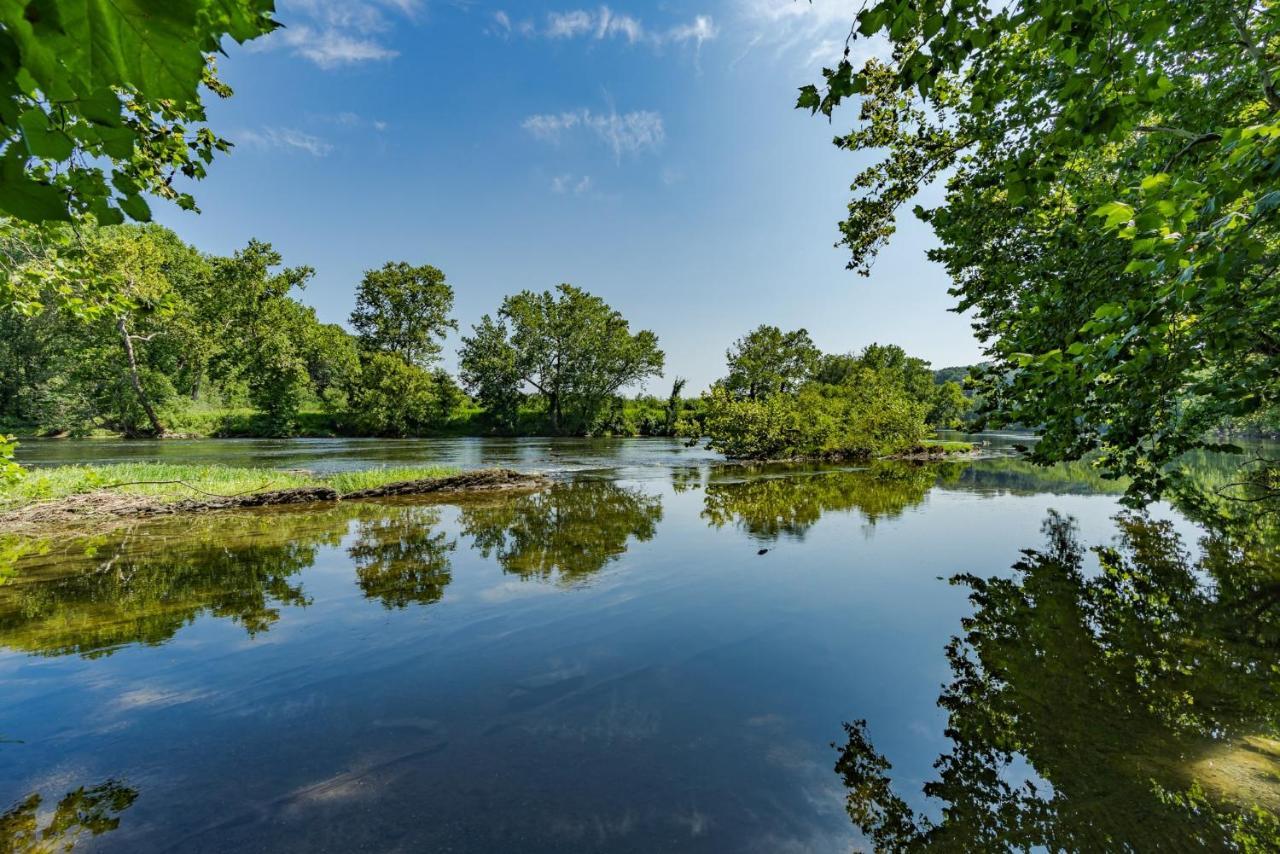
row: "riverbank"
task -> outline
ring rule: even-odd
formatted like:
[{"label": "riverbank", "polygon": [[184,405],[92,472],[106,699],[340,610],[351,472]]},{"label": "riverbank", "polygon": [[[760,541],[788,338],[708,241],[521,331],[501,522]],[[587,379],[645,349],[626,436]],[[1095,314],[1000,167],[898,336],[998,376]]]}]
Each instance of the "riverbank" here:
[{"label": "riverbank", "polygon": [[[459,407],[450,417],[434,425],[392,436],[371,432],[367,424],[352,412],[327,410],[313,406],[300,410],[287,437],[281,437],[276,426],[261,413],[249,408],[210,408],[196,407],[163,415],[164,439],[242,438],[433,438],[546,437],[555,435],[542,408],[526,405],[520,407],[514,425],[498,427],[484,409],[471,405]],[[619,400],[616,410],[599,426],[601,435],[620,437],[669,436],[670,432],[663,401],[652,398]],[[63,429],[29,422],[0,420],[0,435],[11,434],[19,439],[54,438],[126,438],[121,432],[101,428]],[[682,414],[697,409],[698,399],[685,399],[680,404]]]},{"label": "riverbank", "polygon": [[0,489],[0,533],[20,533],[67,524],[294,504],[377,499],[402,496],[538,489],[547,483],[546,478],[505,469],[488,469],[466,472],[444,467],[387,467],[320,475],[302,470],[279,470],[211,465],[201,466],[144,463],[95,466],[64,466],[33,470],[20,482]]}]

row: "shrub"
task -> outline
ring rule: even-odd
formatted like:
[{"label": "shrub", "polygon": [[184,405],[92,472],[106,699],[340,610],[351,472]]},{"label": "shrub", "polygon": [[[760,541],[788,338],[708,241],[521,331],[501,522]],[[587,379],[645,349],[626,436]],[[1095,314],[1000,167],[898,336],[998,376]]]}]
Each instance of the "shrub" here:
[{"label": "shrub", "polygon": [[[914,401],[894,385],[870,378],[855,386],[839,386],[809,383],[794,393],[778,393],[763,399],[736,399],[719,385],[704,397],[705,411],[701,432],[709,438],[709,447],[735,459],[868,459],[906,451],[919,443],[929,431],[925,424],[926,405]],[[693,429],[686,420],[686,432]]]}]

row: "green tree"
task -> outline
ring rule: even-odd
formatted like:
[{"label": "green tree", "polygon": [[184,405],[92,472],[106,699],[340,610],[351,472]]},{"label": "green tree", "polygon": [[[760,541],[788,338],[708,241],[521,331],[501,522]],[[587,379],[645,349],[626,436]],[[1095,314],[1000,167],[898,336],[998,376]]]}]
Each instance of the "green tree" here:
[{"label": "green tree", "polygon": [[282,263],[282,256],[266,243],[255,240],[229,258],[214,259],[207,298],[198,302],[207,337],[222,343],[218,353],[211,360],[211,374],[220,381],[243,381],[248,388],[250,401],[265,416],[268,430],[276,435],[287,435],[295,429],[298,412],[310,384],[306,351],[306,334],[316,323],[314,312],[289,296],[293,290],[303,288],[313,272],[308,266],[276,270]]},{"label": "green tree", "polygon": [[351,395],[350,409],[362,429],[377,435],[400,436],[420,433],[438,422],[441,408],[437,394],[437,384],[434,375],[390,352],[365,351],[361,357],[360,383]]},{"label": "green tree", "polygon": [[724,383],[729,394],[755,400],[777,393],[793,391],[810,378],[821,356],[806,330],[800,329],[784,333],[776,326],[762,325],[735,342],[726,354],[730,371]]},{"label": "green tree", "polygon": [[552,431],[589,432],[618,390],[661,373],[664,357],[652,332],[646,330],[631,334],[628,321],[599,298],[573,286],[564,283],[553,292],[524,292],[505,298],[496,321],[487,314],[464,341],[459,354],[463,381],[485,406],[494,401],[507,414],[527,384],[545,404]]},{"label": "green tree", "polygon": [[1275,326],[1280,312],[1275,211],[1280,200],[1280,99],[1275,82],[1280,60],[1272,46],[1280,30],[1280,11],[1270,3],[1244,4],[1224,0],[1097,3],[1090,0],[996,4],[926,0],[879,0],[859,11],[851,38],[887,37],[893,48],[891,59],[852,63],[852,50],[824,76],[824,87],[803,87],[798,105],[828,115],[849,96],[860,99],[858,125],[836,143],[852,151],[876,151],[875,161],[856,177],[848,218],[839,226],[853,266],[863,271],[894,232],[894,217],[927,183],[946,180],[945,201],[915,213],[933,226],[941,245],[929,254],[949,269],[961,310],[972,310],[990,362],[981,390],[991,423],[1035,425],[1044,436],[1033,452],[1040,462],[1074,459],[1097,449],[1106,470],[1133,476],[1132,499],[1147,500],[1169,486],[1168,463],[1190,449],[1206,446],[1207,426],[1268,408],[1280,398],[1280,355]]},{"label": "green tree", "polygon": [[933,397],[935,382],[932,370],[928,361],[908,355],[903,348],[897,345],[882,345],[874,343],[865,347],[858,359],[858,364],[896,382],[913,399],[919,401],[928,401]]},{"label": "green tree", "polygon": [[865,380],[853,386],[831,386],[809,383],[793,394],[776,394],[758,399],[732,396],[719,384],[704,399],[705,412],[700,428],[686,427],[686,432],[696,431],[708,436],[708,446],[731,458],[770,460],[797,459],[868,459],[907,451],[917,446],[928,432],[924,424],[925,406],[910,399],[899,387],[871,372],[866,372]]},{"label": "green tree", "polygon": [[355,338],[338,324],[322,324],[317,322],[306,326],[304,346],[306,367],[312,389],[326,410],[334,412],[344,409],[349,401],[349,396],[359,383],[361,374],[360,356]]},{"label": "green tree", "polygon": [[930,395],[929,410],[926,416],[926,423],[940,428],[953,428],[961,425],[963,417],[970,409],[970,402],[959,384],[949,381],[934,386]]},{"label": "green tree", "polygon": [[454,293],[443,272],[431,265],[412,266],[404,262],[389,262],[379,269],[366,271],[357,291],[356,304],[350,319],[364,349],[390,352],[419,367],[428,367],[437,360],[441,347],[438,339],[443,339],[449,330],[457,330],[457,323],[450,316],[453,307]]},{"label": "green tree", "polygon": [[473,326],[473,335],[463,338],[463,346],[460,352],[460,378],[494,424],[505,431],[516,427],[520,404],[524,398],[517,350],[510,344],[507,324],[501,317],[497,320],[485,314],[479,323]]}]

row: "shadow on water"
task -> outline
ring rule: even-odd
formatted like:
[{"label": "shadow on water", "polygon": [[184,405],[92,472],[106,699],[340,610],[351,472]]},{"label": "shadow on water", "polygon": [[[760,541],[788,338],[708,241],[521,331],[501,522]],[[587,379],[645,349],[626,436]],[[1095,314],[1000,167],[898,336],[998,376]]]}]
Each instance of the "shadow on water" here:
[{"label": "shadow on water", "polygon": [[1052,514],[1045,525],[1046,547],[1025,551],[1012,577],[955,576],[953,583],[969,587],[974,612],[945,650],[953,678],[937,702],[948,714],[947,734],[954,746],[935,762],[936,776],[922,791],[941,805],[940,815],[918,815],[894,789],[887,759],[876,751],[866,721],[851,722],[835,768],[846,786],[848,815],[879,850],[1276,850],[1280,842],[1280,558],[1271,537],[1206,535],[1194,560],[1170,524],[1135,515],[1118,516],[1119,535],[1113,547],[1094,549],[1099,569],[1086,569],[1086,553],[1070,520]]}]

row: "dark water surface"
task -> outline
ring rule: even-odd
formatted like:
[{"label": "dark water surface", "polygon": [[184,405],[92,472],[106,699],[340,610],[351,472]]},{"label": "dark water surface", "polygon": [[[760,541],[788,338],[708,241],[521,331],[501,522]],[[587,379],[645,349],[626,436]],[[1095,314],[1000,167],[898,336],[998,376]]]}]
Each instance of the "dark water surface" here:
[{"label": "dark water surface", "polygon": [[[1085,545],[1113,542],[1118,492],[1085,466],[1039,471],[1012,457],[929,468],[724,467],[710,454],[661,440],[376,442],[304,440],[288,442],[28,443],[25,461],[169,459],[331,470],[387,463],[502,464],[558,472],[554,487],[535,495],[351,504],[159,521],[87,539],[0,540],[0,806],[0,848],[71,841],[109,851],[842,851],[867,844],[846,812],[849,752],[845,723],[863,719],[906,807],[936,819],[944,802],[921,793],[938,756],[953,749],[938,693],[957,676],[944,648],[975,609],[954,573],[1010,578],[1023,549],[1041,547],[1047,510],[1074,516]],[[1125,778],[1089,826],[1114,818],[1113,843],[1130,827],[1141,851],[1143,820],[1168,823],[1149,779],[1202,783],[1212,804],[1233,814],[1277,805],[1271,707],[1259,699],[1240,730],[1194,741],[1165,738],[1158,764],[1124,746],[1126,731],[1101,699],[1083,708],[1049,684],[1037,703],[1061,704],[1072,767],[1110,761],[1107,779]],[[1053,646],[1062,632],[1037,624],[1005,640],[1042,662],[1080,652]],[[998,771],[1011,784],[1069,776],[1030,748]],[[1172,526],[1193,548],[1196,531],[1166,508],[1155,508]],[[1069,827],[1072,817],[1053,806],[1036,820]],[[1186,702],[1228,702],[1185,683]],[[1247,735],[1256,748],[1247,763],[1232,754]],[[1194,847],[1218,848],[1212,827]],[[1081,573],[1097,573],[1097,559],[1085,556]]]}]

